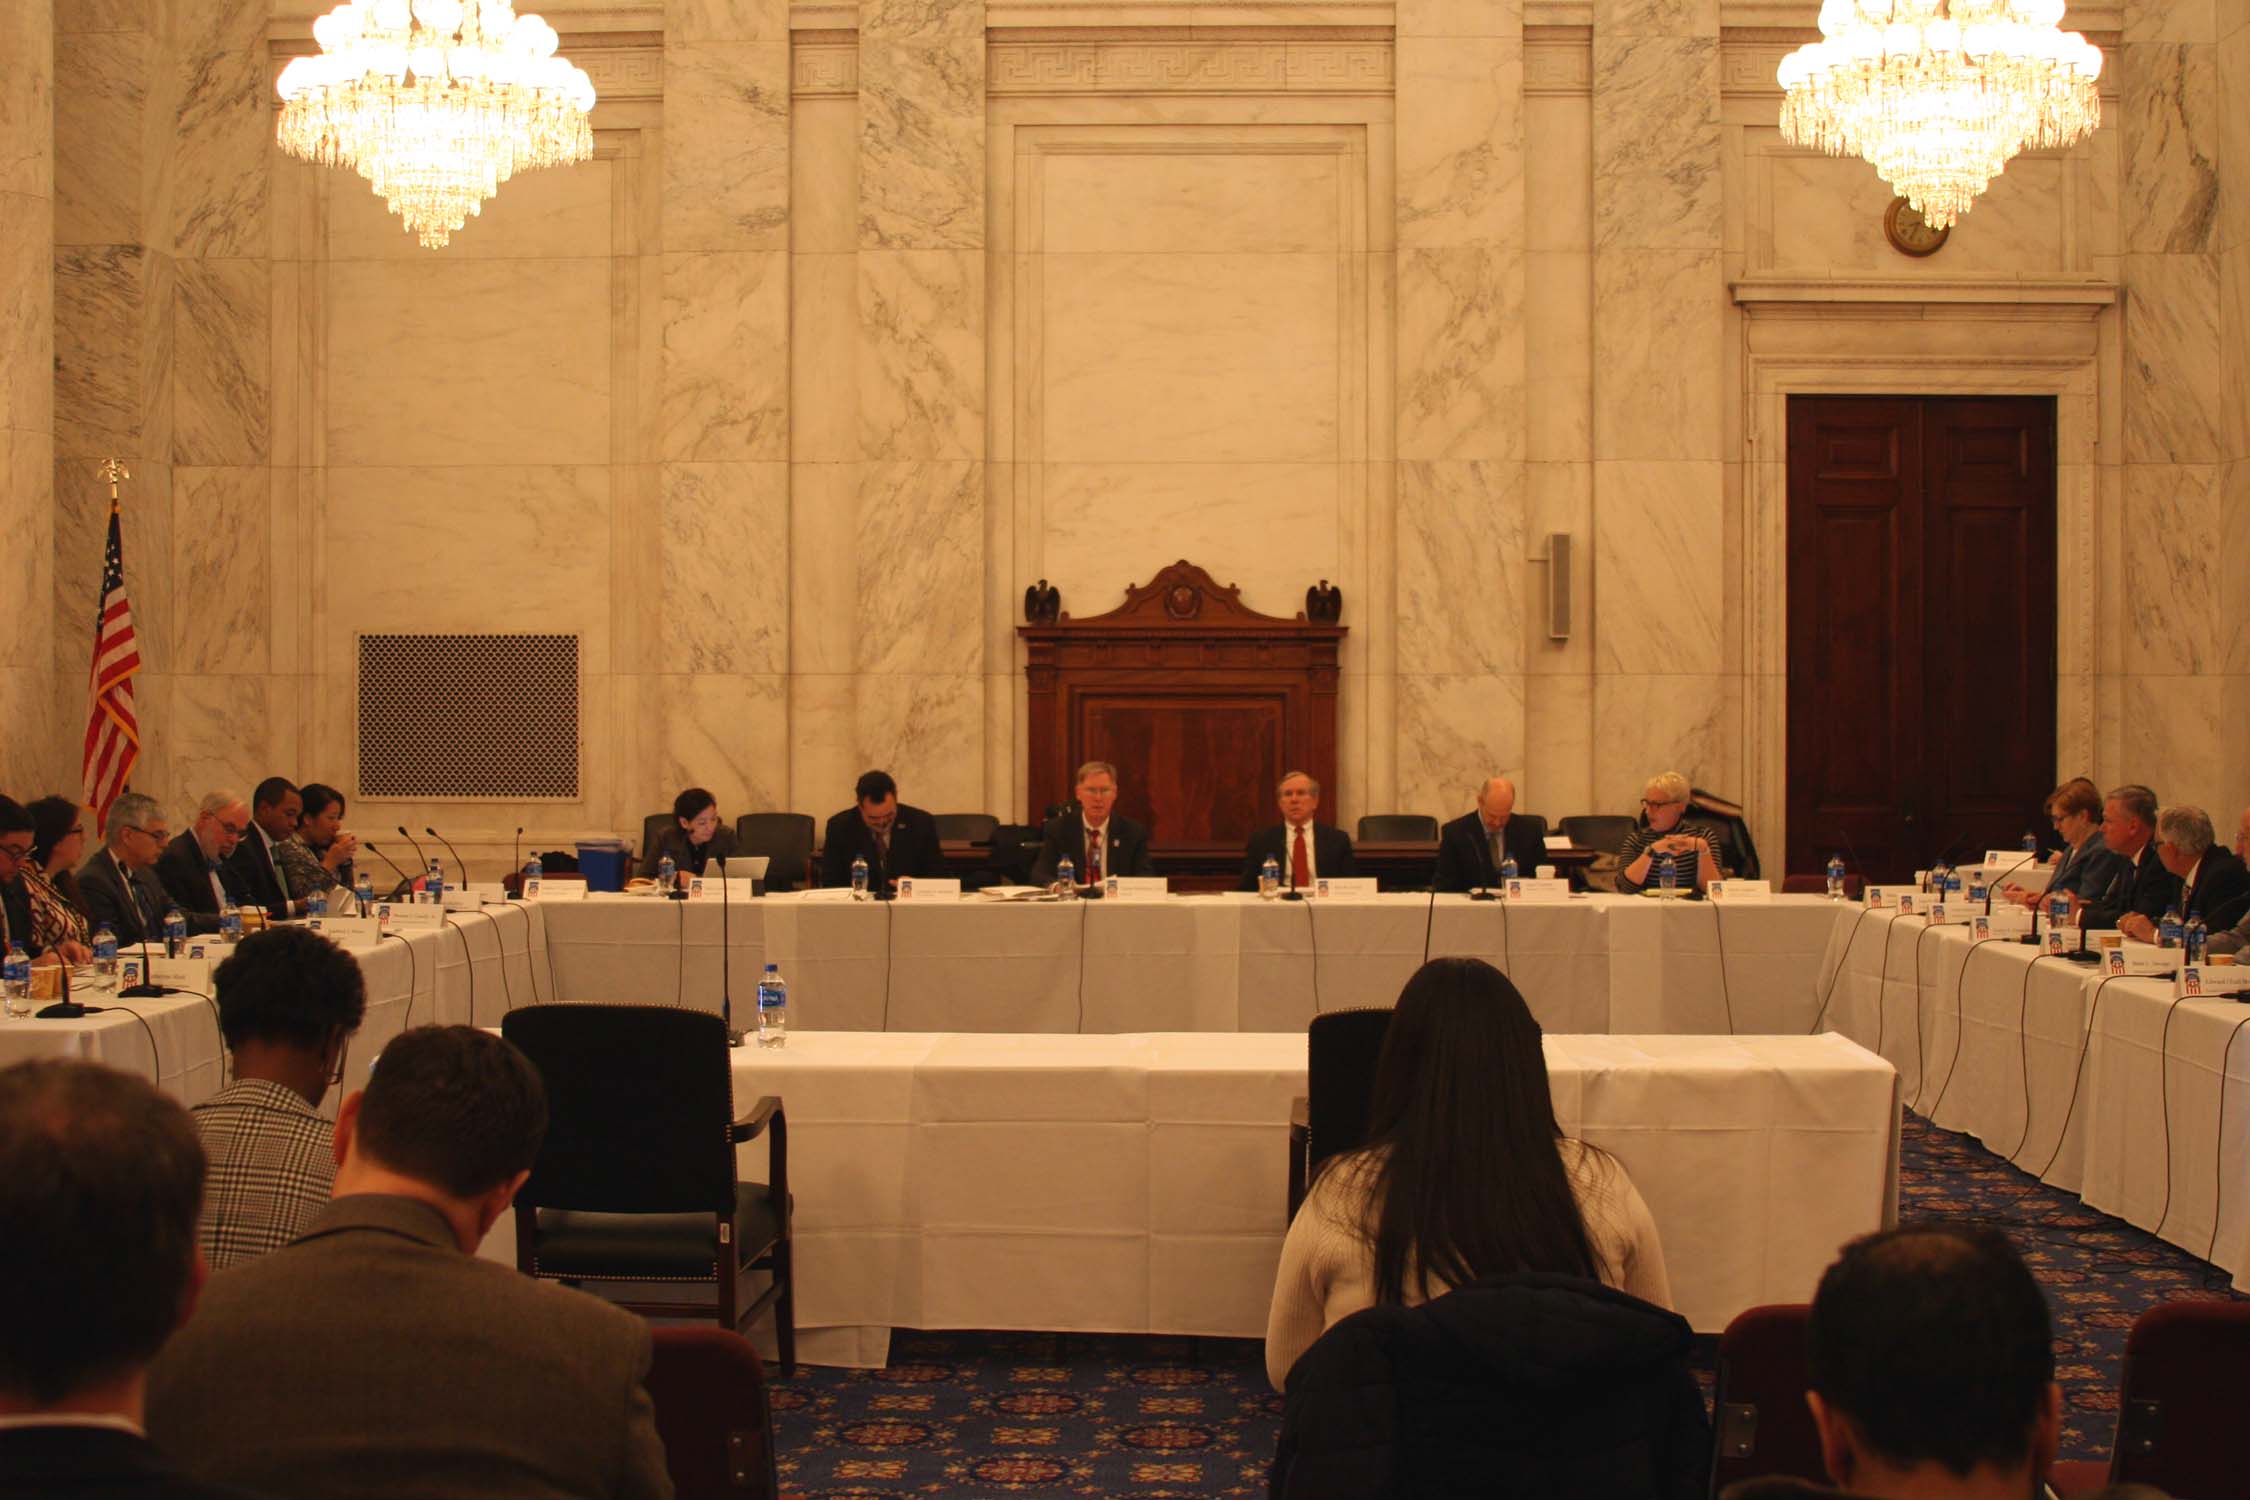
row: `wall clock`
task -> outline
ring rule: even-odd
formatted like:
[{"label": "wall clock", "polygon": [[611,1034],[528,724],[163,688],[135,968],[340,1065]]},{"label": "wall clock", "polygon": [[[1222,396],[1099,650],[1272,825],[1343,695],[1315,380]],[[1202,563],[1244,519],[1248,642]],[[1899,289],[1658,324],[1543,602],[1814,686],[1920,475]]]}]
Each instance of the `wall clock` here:
[{"label": "wall clock", "polygon": [[1951,228],[1935,229],[1926,223],[1920,211],[1912,206],[1904,196],[1893,198],[1884,216],[1884,233],[1893,249],[1905,255],[1918,258],[1930,256],[1938,251],[1950,237]]}]

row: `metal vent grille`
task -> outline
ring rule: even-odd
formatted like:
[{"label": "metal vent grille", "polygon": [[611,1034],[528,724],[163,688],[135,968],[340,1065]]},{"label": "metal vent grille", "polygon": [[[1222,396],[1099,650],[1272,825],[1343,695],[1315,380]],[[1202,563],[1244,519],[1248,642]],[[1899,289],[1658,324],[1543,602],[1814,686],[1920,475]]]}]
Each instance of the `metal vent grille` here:
[{"label": "metal vent grille", "polygon": [[363,798],[576,800],[579,795],[579,639],[570,634],[369,634],[358,637],[358,791]]}]

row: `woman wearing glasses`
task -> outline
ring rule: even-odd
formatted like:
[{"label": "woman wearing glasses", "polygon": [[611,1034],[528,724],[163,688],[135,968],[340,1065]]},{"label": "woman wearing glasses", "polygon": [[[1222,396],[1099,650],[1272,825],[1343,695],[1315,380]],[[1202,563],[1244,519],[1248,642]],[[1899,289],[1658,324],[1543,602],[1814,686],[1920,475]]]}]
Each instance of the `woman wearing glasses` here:
[{"label": "woman wearing glasses", "polygon": [[1665,772],[1648,780],[1642,801],[1643,820],[1626,838],[1621,849],[1617,888],[1621,894],[1635,894],[1660,882],[1661,863],[1668,855],[1674,862],[1678,889],[1704,890],[1712,880],[1725,878],[1728,872],[1720,856],[1727,836],[1717,824],[1688,814],[1689,782],[1679,772]]},{"label": "woman wearing glasses", "polygon": [[74,872],[83,855],[85,843],[84,810],[64,796],[38,798],[28,806],[34,825],[34,842],[22,873],[35,927],[43,946],[59,948],[66,944],[82,946],[89,942],[89,925],[78,896]]}]

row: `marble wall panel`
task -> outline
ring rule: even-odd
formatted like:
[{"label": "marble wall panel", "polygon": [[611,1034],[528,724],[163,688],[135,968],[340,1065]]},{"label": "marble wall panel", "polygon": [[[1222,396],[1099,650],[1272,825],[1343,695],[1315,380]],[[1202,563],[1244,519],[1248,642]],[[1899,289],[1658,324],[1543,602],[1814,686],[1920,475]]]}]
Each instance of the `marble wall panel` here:
[{"label": "marble wall panel", "polygon": [[2221,459],[2218,398],[2222,357],[2219,341],[2220,303],[2217,256],[2204,254],[2125,255],[2124,363],[2121,399],[2126,463],[2210,463]]},{"label": "marble wall panel", "polygon": [[788,640],[788,669],[796,675],[849,674],[854,667],[855,601],[859,585],[858,464],[800,463],[789,465],[788,521],[790,614]]},{"label": "marble wall panel", "polygon": [[1771,268],[1823,275],[1855,270],[1891,277],[1951,278],[1969,274],[2007,276],[2072,270],[2073,245],[2068,229],[2070,162],[2055,156],[2026,156],[2015,159],[1956,226],[1941,253],[1924,260],[1907,259],[1889,246],[1882,224],[1895,192],[1863,160],[1777,150],[1770,159]]},{"label": "marble wall panel", "polygon": [[1539,96],[1525,99],[1526,168],[1525,173],[1525,244],[1531,252],[1589,250],[1593,243],[1592,119],[1589,98]]},{"label": "marble wall panel", "polygon": [[857,256],[859,328],[857,371],[860,447],[867,459],[974,459],[983,455],[985,399],[984,317],[985,270],[981,253],[961,250],[909,251],[864,250]]},{"label": "marble wall panel", "polygon": [[[43,158],[51,169],[55,245],[106,245],[138,242],[144,231],[142,192],[145,151],[145,118],[153,41],[140,31],[102,34],[63,33],[54,37],[54,74],[64,84],[52,97],[51,155]],[[22,108],[15,88],[4,88],[12,76],[21,76],[20,88],[32,88],[29,56],[0,47],[0,92],[11,97],[0,108],[0,130],[5,130],[8,112]],[[11,179],[23,180],[12,151],[0,149],[0,192]],[[47,102],[45,79],[40,77],[33,98]]]},{"label": "marble wall panel", "polygon": [[568,166],[523,172],[508,180],[440,253],[426,250],[368,185],[351,174],[340,174],[327,183],[328,258],[335,261],[373,259],[426,262],[439,253],[445,261],[607,257],[612,249],[614,195],[622,189],[626,163],[600,158]]},{"label": "marble wall panel", "polygon": [[984,475],[980,463],[958,462],[869,463],[861,467],[856,518],[855,666],[862,674],[969,674],[983,669],[983,611]]},{"label": "marble wall panel", "polygon": [[[947,33],[943,40],[896,40],[861,16],[859,118],[859,242],[862,248],[895,250],[980,249],[984,242],[984,58],[981,32]],[[949,3],[931,8],[953,15],[982,10],[981,6]]]},{"label": "marble wall panel", "polygon": [[[72,246],[55,250],[13,242],[27,225],[0,219],[0,254],[12,275],[41,278],[38,282],[0,281],[0,331],[13,347],[0,351],[0,376],[9,381],[5,425],[34,430],[52,420],[58,455],[134,455],[142,452],[146,318],[151,300],[152,256],[132,245]],[[52,255],[52,331],[54,358],[51,380],[24,374],[23,351],[47,333],[39,294]]]},{"label": "marble wall panel", "polygon": [[858,246],[858,109],[856,98],[812,97],[791,101],[789,230],[791,248],[800,254],[854,251]]},{"label": "marble wall panel", "polygon": [[664,26],[666,37],[681,43],[740,41],[786,40],[788,29],[788,0],[666,0],[664,7]]},{"label": "marble wall panel", "polygon": [[54,8],[40,0],[16,0],[0,10],[0,36],[7,38],[0,50],[0,195],[16,194],[51,203],[55,189],[55,119],[52,84],[56,74],[56,32]]},{"label": "marble wall panel", "polygon": [[2210,42],[2221,24],[2221,13],[2239,10],[2239,0],[2126,0],[2122,7],[2122,37],[2127,42],[2162,40]]},{"label": "marble wall panel", "polygon": [[2210,809],[2233,809],[2238,817],[2242,791],[2227,780],[2228,740],[2238,737],[2242,701],[2228,699],[2222,678],[2191,678],[2157,675],[2127,675],[2120,685],[2120,779],[2130,778],[2152,787],[2162,803],[2184,802]]},{"label": "marble wall panel", "polygon": [[2218,245],[2226,250],[2250,245],[2250,7],[2237,3],[2234,10],[2246,22],[2223,36],[2215,50],[2220,84],[2218,153],[2224,175],[2219,207]]},{"label": "marble wall panel", "polygon": [[1723,459],[1720,411],[1724,289],[1717,251],[1615,249],[1599,252],[1594,261],[1594,455],[1606,459]]},{"label": "marble wall panel", "polygon": [[1395,47],[1397,74],[1403,85],[1397,127],[1396,221],[1398,244],[1409,247],[1521,246],[1524,184],[1523,53],[1520,32],[1512,37],[1401,39]]},{"label": "marble wall panel", "polygon": [[2224,670],[2224,650],[2218,632],[2221,559],[2210,545],[2221,529],[2223,494],[2220,466],[2124,465],[2124,586],[2121,604],[2126,617],[2126,672],[2194,675]]},{"label": "marble wall panel", "polygon": [[277,602],[270,583],[270,472],[262,467],[179,467],[173,470],[176,545],[171,557],[174,607],[174,660],[180,672],[199,674],[264,673],[270,669],[269,638]]},{"label": "marble wall panel", "polygon": [[1725,584],[1722,571],[1723,465],[1716,463],[1664,463],[1605,461],[1595,463],[1594,547],[1596,576],[1593,609],[1596,669],[1606,674],[1717,673],[1723,664],[1722,617]]},{"label": "marble wall panel", "polygon": [[[2238,679],[2250,675],[2250,572],[2238,566],[2221,566],[2219,573],[2218,619],[2221,670]],[[2235,460],[2222,467],[2220,498],[2221,517],[2216,554],[2219,559],[2239,559],[2250,554],[2250,460]],[[2247,701],[2237,698],[2231,701],[2241,704]]]},{"label": "marble wall panel", "polygon": [[1734,770],[1727,755],[1726,679],[1710,674],[1672,672],[1656,675],[1620,673],[1597,675],[1593,680],[1593,811],[1632,812],[1649,776],[1676,769],[1697,785],[1721,788],[1733,785]]},{"label": "marble wall panel", "polygon": [[63,709],[53,674],[44,669],[0,666],[0,700],[9,704],[9,712],[0,722],[0,784],[20,799],[45,795],[49,787],[66,795],[77,795],[78,769],[60,749],[68,736],[62,731]]},{"label": "marble wall panel", "polygon": [[2221,367],[2218,396],[2220,434],[2219,453],[2229,459],[2250,457],[2250,245],[2220,255],[2220,335]]},{"label": "marble wall panel", "polygon": [[1591,333],[1594,313],[1591,258],[1585,251],[1532,252],[1525,258],[1526,454],[1533,462],[1583,460],[1592,455],[1593,346]]},{"label": "marble wall panel", "polygon": [[147,739],[164,741],[162,780],[156,783],[178,830],[192,813],[194,802],[210,792],[225,789],[247,796],[258,781],[285,768],[295,770],[298,757],[298,727],[293,698],[281,680],[254,673],[222,675],[184,674],[172,676],[168,715],[160,720],[144,712],[142,721]]},{"label": "marble wall panel", "polygon": [[[787,679],[790,742],[788,807],[821,817],[851,803],[857,776],[867,769],[857,753],[856,678],[849,674],[796,671]],[[917,788],[903,788],[903,801],[929,809]]]},{"label": "marble wall panel", "polygon": [[1523,773],[1518,782],[1518,805],[1546,817],[1551,830],[1559,831],[1560,817],[1607,810],[1595,801],[1593,786],[1593,703],[1595,678],[1585,675],[1537,676],[1526,681],[1526,742]]},{"label": "marble wall panel", "polygon": [[787,671],[791,574],[789,465],[776,463],[669,463],[662,465],[662,588],[661,659],[668,668],[693,672],[769,675]]},{"label": "marble wall panel", "polygon": [[1529,582],[1525,551],[1525,466],[1505,461],[1407,461],[1398,464],[1396,622],[1398,668],[1402,673],[1494,678],[1523,671],[1522,599]]},{"label": "marble wall panel", "polygon": [[1055,464],[1043,466],[1044,531],[1041,573],[1063,592],[1064,608],[1079,616],[1101,613],[1121,602],[1124,587],[1149,580],[1161,568],[1182,556],[1214,569],[1221,582],[1241,586],[1243,603],[1262,612],[1290,617],[1303,608],[1304,591],[1319,578],[1337,579],[1344,564],[1339,527],[1339,468],[1333,464]]},{"label": "marble wall panel", "polygon": [[1697,251],[1717,248],[1723,228],[1723,188],[1720,171],[1718,44],[1716,36],[1616,35],[1597,25],[1593,49],[1594,108],[1592,134],[1594,240],[1598,247]]},{"label": "marble wall panel", "polygon": [[76,400],[101,399],[101,405],[86,421],[97,431],[125,423],[127,412],[94,365],[74,350],[68,370],[57,366],[57,331],[68,318],[73,328],[119,320],[133,307],[138,288],[130,274],[107,268],[97,259],[94,274],[65,278],[57,274],[56,253],[51,243],[52,213],[47,199],[19,194],[0,195],[0,429],[36,432],[55,431],[57,398],[67,373]]},{"label": "marble wall panel", "polygon": [[1349,158],[1337,154],[1282,152],[1260,155],[1251,143],[1238,152],[1133,155],[1052,153],[1042,157],[1039,172],[1041,250],[1052,256],[1091,252],[1244,254],[1334,251],[1342,248],[1337,204]]},{"label": "marble wall panel", "polygon": [[785,679],[781,676],[704,672],[655,678],[663,709],[664,736],[658,748],[658,787],[705,786],[713,792],[727,816],[788,809],[790,737]]},{"label": "marble wall panel", "polygon": [[790,54],[785,34],[765,42],[700,41],[666,47],[664,70],[666,127],[663,157],[663,243],[667,253],[789,249],[790,127]]},{"label": "marble wall panel", "polygon": [[855,461],[861,454],[858,416],[859,272],[856,256],[850,253],[795,254],[791,260],[792,320],[788,331],[791,375],[789,453],[793,461],[830,464]]},{"label": "marble wall panel", "polygon": [[[929,810],[981,809],[985,802],[985,769],[983,679],[977,675],[914,673],[861,675],[856,681],[854,698],[856,759],[859,769],[878,767],[889,770],[910,793],[914,804]],[[848,803],[848,791],[832,805]]]},{"label": "marble wall panel", "polygon": [[2124,197],[2121,214],[2126,252],[2191,254],[2216,248],[2220,162],[2218,156],[2223,101],[2214,48],[2177,42],[2136,41],[2119,48],[2123,90],[2121,117]]},{"label": "marble wall panel", "polygon": [[789,457],[787,336],[789,305],[789,258],[783,251],[665,254],[660,453],[671,460],[785,461]]},{"label": "marble wall panel", "polygon": [[1501,37],[1520,36],[1523,20],[1522,0],[1402,0],[1396,10],[1396,33],[1403,38],[1450,37]]},{"label": "marble wall panel", "polygon": [[54,619],[43,606],[54,595],[55,513],[52,497],[54,472],[51,436],[42,433],[0,427],[0,526],[4,526],[9,544],[0,550],[0,598],[8,602],[9,629],[0,635],[0,666],[45,674],[54,663]]},{"label": "marble wall panel", "polygon": [[1466,809],[1481,781],[1493,774],[1520,775],[1524,753],[1523,678],[1513,675],[1400,673],[1396,685],[1397,738],[1396,807],[1385,810],[1451,817]]},{"label": "marble wall panel", "polygon": [[336,466],[525,463],[599,464],[610,460],[611,273],[604,261],[578,260],[342,262],[327,275],[326,460]]},{"label": "marble wall panel", "polygon": [[271,288],[269,266],[261,260],[178,260],[173,353],[175,391],[173,461],[181,465],[221,465],[263,462],[269,455]]},{"label": "marble wall panel", "polygon": [[1596,32],[1627,38],[1716,34],[1720,20],[1720,0],[1595,0],[1591,8]]},{"label": "marble wall panel", "polygon": [[267,6],[222,0],[181,0],[174,132],[169,142],[169,235],[155,240],[183,257],[257,257],[270,253],[269,162],[273,149],[272,67],[266,45]]},{"label": "marble wall panel", "polygon": [[1526,371],[1523,252],[1513,247],[1401,250],[1397,270],[1397,335],[1401,353],[1397,378],[1397,453],[1403,459],[1521,459],[1525,452],[1524,385]]}]

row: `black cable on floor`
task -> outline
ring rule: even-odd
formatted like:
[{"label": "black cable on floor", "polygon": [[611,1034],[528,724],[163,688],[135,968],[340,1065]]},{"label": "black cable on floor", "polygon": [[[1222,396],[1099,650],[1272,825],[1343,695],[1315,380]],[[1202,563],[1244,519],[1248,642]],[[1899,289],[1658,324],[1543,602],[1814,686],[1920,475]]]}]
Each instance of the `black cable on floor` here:
[{"label": "black cable on floor", "polygon": [[[107,1010],[119,1010],[133,1016],[140,1024],[151,1048],[152,1064],[152,1080],[160,1086],[163,1078],[160,1053],[154,1031],[143,1014],[136,1008],[114,1002],[101,1008]],[[219,1062],[223,1082],[225,1070],[225,1051],[222,1043]]]},{"label": "black cable on floor", "polygon": [[[477,1022],[474,970],[474,956],[467,939],[464,925],[457,922],[452,915],[441,911],[441,920],[460,937],[468,979],[470,1023],[473,1027]],[[439,976],[441,980],[442,970],[440,965]]]},{"label": "black cable on floor", "polygon": [[2221,1169],[2223,1151],[2228,1072],[2234,1043],[2246,1026],[2250,1026],[2249,1015],[2230,1032],[2229,1040],[2222,1052],[2221,1066],[2218,1072],[2219,1105],[2217,1134],[2214,1144],[2214,1182],[2213,1225],[2204,1260],[2208,1262],[2213,1260],[2223,1208],[2223,1175]]},{"label": "black cable on floor", "polygon": [[[2166,1168],[2164,1210],[2151,1233],[2152,1237],[2161,1239],[2161,1232],[2168,1218],[2171,1204],[2173,1169],[2169,1113],[2169,1033],[2174,1015],[2186,996],[2182,995],[2174,999],[2168,1008],[2160,1039],[2160,1095]],[[2224,1081],[2222,1076],[2221,1085],[2223,1091]]]},{"label": "black cable on floor", "polygon": [[1090,903],[1082,900],[1080,904],[1081,914],[1081,924],[1078,946],[1078,958],[1077,997],[1078,1015],[1077,1030],[1080,1035],[1084,1033],[1085,998],[1084,993],[1085,965]]},{"label": "black cable on floor", "polygon": [[[1935,1116],[1942,1107],[1943,1100],[1957,1071],[1958,1057],[1966,1030],[1966,1010],[1964,1006],[1957,1006],[1958,1012],[1955,1046],[1949,1058],[1947,1078],[1935,1102],[1925,1116],[1935,1125]],[[1972,945],[1956,978],[1956,995],[1965,994],[1965,975],[1977,945]],[[2027,990],[2030,971],[2039,959],[2052,956],[2040,953],[2025,968],[2025,985]]]},{"label": "black cable on floor", "polygon": [[1316,923],[1313,910],[1314,900],[1308,899],[1302,903],[1307,913],[1308,923],[1308,942],[1311,952],[1311,966],[1312,988],[1316,1015],[1324,1013],[1320,989],[1319,960]]},{"label": "black cable on floor", "polygon": [[1712,901],[1708,903],[1714,917],[1714,931],[1717,944],[1719,973],[1727,1023],[1727,1033],[1730,1037],[1737,1034],[1731,1003],[1731,987],[1728,979],[1726,953],[1723,935],[1723,921],[1720,915],[1720,902]]},{"label": "black cable on floor", "polygon": [[1429,893],[1426,911],[1425,938],[1422,962],[1426,965],[1430,959],[1434,921],[1434,907],[1436,892],[1434,883]]},{"label": "black cable on floor", "polygon": [[[2041,1182],[2058,1157],[2079,1097],[2085,1063],[2097,1022],[2100,1002],[2108,985],[2124,975],[2106,975],[2097,982],[2074,1070],[2073,1088],[2066,1104],[2066,1111],[2053,1152],[2035,1175]],[[2027,1109],[2028,1113],[2028,1086],[2027,1082]],[[2038,957],[2054,956],[2043,954]]]},{"label": "black cable on floor", "polygon": [[[1873,909],[1863,906],[1856,918],[1835,971],[1831,976],[1827,989],[1807,1034],[1817,1036],[1843,974],[1847,970],[1852,949],[1856,944],[1860,929]],[[1885,982],[1887,983],[1887,971],[1889,944],[1888,940],[1889,930],[1886,922],[1884,933]]]},{"label": "black cable on floor", "polygon": [[401,934],[394,932],[381,932],[378,938],[386,937],[399,941],[405,946],[410,961],[410,981],[406,1007],[401,1026],[401,1032],[411,1028],[411,1017],[418,986],[418,963],[411,945]]},{"label": "black cable on floor", "polygon": [[509,976],[503,936],[497,918],[489,908],[480,908],[480,912],[494,928],[496,951],[496,958],[503,983],[505,1002],[504,1015],[512,1012],[514,1005],[512,982]]},{"label": "black cable on floor", "polygon": [[887,1033],[889,1029],[892,994],[893,956],[893,927],[896,902],[884,902],[883,906],[885,917],[885,955],[882,1024],[882,1031]]}]

